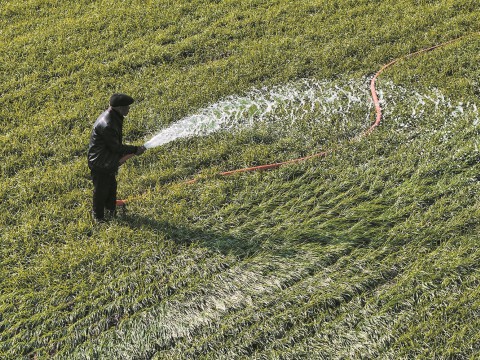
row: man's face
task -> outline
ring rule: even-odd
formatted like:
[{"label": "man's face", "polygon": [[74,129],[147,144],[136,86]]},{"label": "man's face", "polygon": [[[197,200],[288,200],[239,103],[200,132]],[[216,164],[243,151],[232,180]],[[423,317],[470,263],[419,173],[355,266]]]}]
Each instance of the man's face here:
[{"label": "man's face", "polygon": [[124,116],[127,116],[129,112],[130,106],[128,105],[126,106],[120,106],[114,107],[115,110]]}]

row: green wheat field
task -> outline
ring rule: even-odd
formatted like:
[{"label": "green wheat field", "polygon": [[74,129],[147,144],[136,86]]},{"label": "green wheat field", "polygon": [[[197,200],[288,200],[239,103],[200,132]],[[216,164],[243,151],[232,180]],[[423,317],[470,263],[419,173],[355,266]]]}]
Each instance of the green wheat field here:
[{"label": "green wheat field", "polygon": [[[119,1],[1,0],[0,13],[0,359],[480,359],[480,3],[476,0],[197,0]],[[177,121],[233,99],[264,96],[280,89],[315,92],[315,101],[284,101],[265,118],[251,109],[235,120],[244,124],[204,135],[177,139],[128,161],[118,172],[119,198],[129,200],[128,211],[105,225],[91,223],[92,186],[86,156],[91,127],[113,92],[124,92],[136,98],[124,126],[124,143],[139,145]],[[376,84],[384,113],[381,124],[369,137],[357,138],[376,120],[368,82],[383,65],[410,53],[457,38],[455,42],[438,49],[400,60],[381,74]],[[269,171],[220,176],[220,172],[307,156],[329,150],[329,155]]]}]

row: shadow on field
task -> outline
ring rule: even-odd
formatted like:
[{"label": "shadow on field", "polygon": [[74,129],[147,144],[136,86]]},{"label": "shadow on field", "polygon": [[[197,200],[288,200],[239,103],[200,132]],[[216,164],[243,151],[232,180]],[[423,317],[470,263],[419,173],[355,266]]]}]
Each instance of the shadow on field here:
[{"label": "shadow on field", "polygon": [[133,229],[148,229],[155,232],[164,234],[169,240],[181,245],[187,245],[195,243],[209,248],[210,250],[220,252],[223,254],[232,254],[239,257],[246,257],[258,251],[259,242],[251,241],[244,238],[240,238],[227,234],[216,231],[210,231],[193,227],[173,225],[166,221],[159,221],[154,219],[141,216],[137,214],[127,214],[119,218],[123,225],[126,225]]}]

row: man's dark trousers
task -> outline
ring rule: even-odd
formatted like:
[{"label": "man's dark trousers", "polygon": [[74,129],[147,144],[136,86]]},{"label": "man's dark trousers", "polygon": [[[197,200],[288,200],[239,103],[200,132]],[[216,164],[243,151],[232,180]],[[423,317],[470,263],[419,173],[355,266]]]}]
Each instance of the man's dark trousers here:
[{"label": "man's dark trousers", "polygon": [[92,170],[91,173],[94,187],[93,196],[93,215],[96,220],[104,220],[104,210],[106,209],[112,214],[114,214],[116,209],[116,200],[117,188],[116,173],[105,173]]}]

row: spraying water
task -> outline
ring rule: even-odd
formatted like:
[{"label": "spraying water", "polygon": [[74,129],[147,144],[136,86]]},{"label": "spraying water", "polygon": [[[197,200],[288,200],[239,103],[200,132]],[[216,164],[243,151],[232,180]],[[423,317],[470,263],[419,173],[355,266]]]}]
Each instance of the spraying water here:
[{"label": "spraying water", "polygon": [[364,107],[364,115],[367,119],[369,106],[367,94],[361,88],[365,85],[350,81],[340,85],[332,86],[332,82],[309,80],[304,79],[287,85],[253,90],[243,96],[231,96],[182,119],[161,131],[145,144],[145,148],[153,148],[167,143],[176,139],[194,136],[205,136],[217,131],[223,130],[228,131],[252,126],[258,123],[273,123],[283,127],[290,126],[307,115],[317,113],[321,115],[318,119],[327,120],[336,115],[347,116],[350,109],[356,106]]},{"label": "spraying water", "polygon": [[434,88],[428,89],[423,93],[399,86],[395,85],[390,82],[382,83],[381,103],[383,103],[384,115],[394,131],[412,131],[421,124],[419,128],[422,133],[429,134],[445,131],[456,126],[457,122],[462,118],[474,125],[479,124],[479,112],[476,104],[469,102],[465,103],[461,102],[456,103],[447,97],[439,90]]},{"label": "spraying water", "polygon": [[[368,89],[369,78],[354,80],[319,81],[312,79],[304,79],[284,85],[252,90],[243,96],[230,96],[174,123],[161,131],[144,144],[146,148],[157,147],[180,138],[208,135],[218,131],[230,131],[239,130],[259,124],[268,124],[270,129],[278,136],[288,136],[306,143],[321,131],[331,134],[342,133],[348,138],[359,134],[370,126],[372,119],[372,103]],[[479,122],[478,110],[475,104],[454,104],[439,91],[432,89],[423,94],[395,85],[391,82],[383,82],[378,93],[385,117],[393,131],[411,129],[424,118],[426,114],[436,114],[444,117],[445,124],[432,124],[432,131],[438,131],[439,127],[446,126],[467,111],[473,116],[475,123]],[[430,132],[429,127],[424,124],[421,131]],[[311,143],[312,148],[319,145]],[[321,141],[325,141],[325,135],[322,137]]]}]

